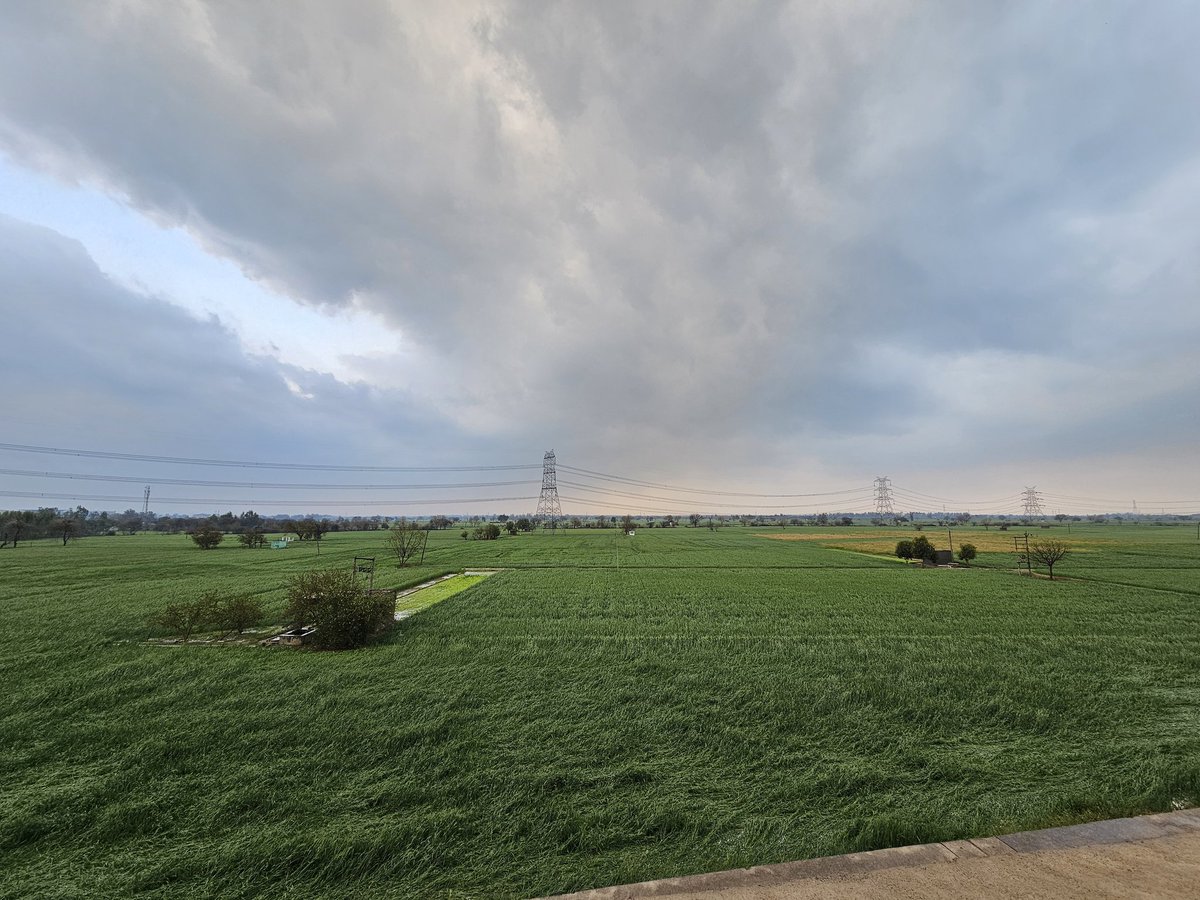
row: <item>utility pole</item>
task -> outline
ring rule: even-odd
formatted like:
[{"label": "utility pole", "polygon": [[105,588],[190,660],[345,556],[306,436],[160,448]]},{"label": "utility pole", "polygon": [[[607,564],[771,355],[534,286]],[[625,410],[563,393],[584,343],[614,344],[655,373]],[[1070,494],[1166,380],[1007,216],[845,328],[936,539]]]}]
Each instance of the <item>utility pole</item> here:
[{"label": "utility pole", "polygon": [[556,458],[553,450],[549,450],[544,454],[542,487],[535,515],[540,518],[544,516],[547,526],[553,530],[557,528],[557,521],[562,515],[561,505],[557,489],[556,474]]},{"label": "utility pole", "polygon": [[144,488],[143,504],[141,517],[143,530],[148,530],[149,504],[151,492],[151,486],[147,484]]}]

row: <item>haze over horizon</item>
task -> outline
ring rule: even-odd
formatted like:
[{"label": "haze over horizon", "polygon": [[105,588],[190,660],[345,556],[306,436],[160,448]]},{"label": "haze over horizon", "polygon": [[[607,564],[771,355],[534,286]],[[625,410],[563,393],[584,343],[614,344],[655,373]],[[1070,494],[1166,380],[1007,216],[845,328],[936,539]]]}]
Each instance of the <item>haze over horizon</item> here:
[{"label": "haze over horizon", "polygon": [[[332,513],[524,511],[534,504],[481,501],[536,492],[543,450],[554,448],[562,465],[715,492],[654,501],[598,494],[609,507],[564,500],[566,512],[657,506],[664,512],[721,511],[722,492],[825,495],[796,502],[795,512],[849,510],[878,474],[953,510],[1036,486],[1054,498],[1046,512],[1200,512],[1200,290],[1200,73],[1194,38],[1200,10],[1182,4],[680,3],[158,3],[115,0],[84,5],[8,2],[0,13],[0,420],[0,508],[72,504],[71,496],[126,496],[95,508],[139,506],[142,479],[159,495],[266,513],[290,510],[279,502],[342,498],[331,489],[261,488],[261,483],[469,482],[481,486],[395,493],[430,505],[307,507]],[[271,472],[19,452],[13,445],[350,467],[533,467],[456,473]],[[786,500],[744,497],[745,509],[767,511]],[[49,477],[38,472],[133,479],[125,483]],[[663,497],[664,490],[626,484],[627,493]],[[170,479],[243,484],[167,486]]]}]

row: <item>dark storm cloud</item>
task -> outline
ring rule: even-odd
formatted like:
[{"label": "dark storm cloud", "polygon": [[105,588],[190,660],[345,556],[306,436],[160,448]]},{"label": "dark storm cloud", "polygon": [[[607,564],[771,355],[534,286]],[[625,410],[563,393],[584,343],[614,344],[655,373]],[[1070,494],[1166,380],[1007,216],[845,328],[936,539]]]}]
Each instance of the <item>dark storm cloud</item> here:
[{"label": "dark storm cloud", "polygon": [[704,442],[715,460],[786,459],[800,442],[812,459],[870,466],[885,438],[892,465],[930,465],[941,456],[986,460],[1019,451],[1002,434],[1037,434],[1023,452],[1051,455],[1111,429],[1151,445],[1178,440],[1172,400],[1200,387],[1189,367],[1172,364],[1200,338],[1194,202],[1200,189],[1200,69],[1192,62],[1195,10],[1146,4],[486,4],[202,4],[10,7],[0,39],[0,146],[21,163],[104,185],[161,222],[185,226],[202,244],[304,303],[376,310],[447,371],[442,412],[495,441],[539,434],[638,469]]},{"label": "dark storm cloud", "polygon": [[[463,437],[422,416],[412,396],[341,383],[330,376],[245,354],[235,336],[216,320],[200,320],[163,301],[134,293],[109,281],[79,244],[52,231],[0,215],[0,316],[0,358],[4,359],[5,442],[204,457],[346,464],[405,465],[437,455],[441,464],[453,465]],[[56,480],[30,483],[6,476],[3,486],[13,489],[112,493],[113,486]],[[90,471],[69,460],[3,455],[5,468]],[[241,480],[311,480],[314,476],[303,472],[291,475],[198,470],[189,477]],[[188,473],[137,463],[115,468],[153,481],[154,474],[188,478]],[[230,496],[231,489],[172,488],[186,496]],[[270,492],[258,492],[261,507],[269,505]]]}]

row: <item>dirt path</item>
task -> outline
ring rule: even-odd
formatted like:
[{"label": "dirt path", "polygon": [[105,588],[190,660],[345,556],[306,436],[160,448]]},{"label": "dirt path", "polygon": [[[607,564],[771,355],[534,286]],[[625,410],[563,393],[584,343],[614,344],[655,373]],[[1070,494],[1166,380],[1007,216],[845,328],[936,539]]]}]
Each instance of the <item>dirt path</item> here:
[{"label": "dirt path", "polygon": [[1022,898],[1028,900],[1071,898],[1195,898],[1200,896],[1200,810],[1178,812],[989,838],[901,848],[593,890],[562,896],[578,900],[629,900],[653,897],[702,900],[866,900],[933,898]]}]

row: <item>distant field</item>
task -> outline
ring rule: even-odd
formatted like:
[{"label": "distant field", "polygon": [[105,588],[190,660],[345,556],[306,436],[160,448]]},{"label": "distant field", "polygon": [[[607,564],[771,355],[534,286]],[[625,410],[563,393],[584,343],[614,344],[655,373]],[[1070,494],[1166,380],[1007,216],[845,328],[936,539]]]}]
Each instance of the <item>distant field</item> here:
[{"label": "distant field", "polygon": [[[180,536],[92,537],[66,547],[47,540],[0,553],[0,897],[246,897],[250,896],[513,897],[911,842],[1009,831],[1200,803],[1200,552],[1194,527],[1073,527],[1078,552],[1055,568],[1062,581],[1031,580],[1012,575],[1011,532],[954,529],[981,549],[979,567],[922,571],[886,556],[911,529],[697,529],[560,532],[465,543],[452,531],[433,535],[424,567],[400,570],[385,558],[382,534],[332,534],[321,545],[251,551],[227,545],[204,553]],[[255,593],[278,618],[286,576],[365,554],[379,556],[378,585],[405,586],[472,567],[505,569],[409,618],[378,646],[343,654],[147,644],[147,616],[170,599],[213,589]]]}]

